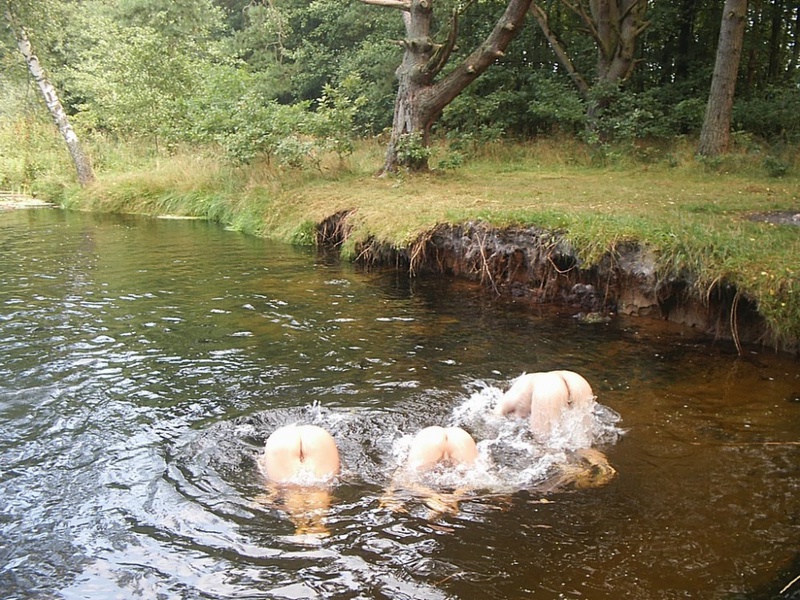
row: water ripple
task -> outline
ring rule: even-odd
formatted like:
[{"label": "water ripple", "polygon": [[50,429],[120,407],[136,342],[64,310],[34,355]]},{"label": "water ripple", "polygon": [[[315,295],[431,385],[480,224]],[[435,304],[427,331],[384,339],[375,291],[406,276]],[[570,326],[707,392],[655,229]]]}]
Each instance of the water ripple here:
[{"label": "water ripple", "polygon": [[[0,216],[0,420],[0,585],[8,597],[115,598],[146,597],[217,598],[613,598],[736,597],[771,589],[779,567],[794,557],[800,494],[797,403],[787,402],[800,387],[795,362],[763,355],[763,366],[733,360],[722,345],[697,344],[689,336],[618,319],[600,331],[548,312],[490,298],[461,283],[354,271],[294,249],[220,230],[205,223],[180,223],[52,212]],[[541,483],[575,446],[576,436],[566,435],[543,444],[530,439],[523,422],[492,419],[489,409],[512,379],[524,371],[572,368],[586,374],[598,395],[588,439],[604,450],[620,476],[606,487],[588,490],[543,490]],[[328,427],[339,444],[344,467],[325,515],[326,537],[298,535],[286,499],[273,499],[255,464],[267,438],[277,427],[299,421]],[[474,472],[435,472],[427,482],[438,488],[469,487],[453,511],[436,511],[412,491],[398,490],[399,510],[383,502],[415,431],[430,424],[461,424],[477,438],[481,457]]]}]

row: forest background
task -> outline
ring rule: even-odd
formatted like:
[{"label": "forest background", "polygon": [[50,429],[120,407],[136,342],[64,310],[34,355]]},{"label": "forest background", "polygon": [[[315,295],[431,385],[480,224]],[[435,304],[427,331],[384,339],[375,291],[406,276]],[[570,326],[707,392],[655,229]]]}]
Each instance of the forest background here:
[{"label": "forest background", "polygon": [[[730,283],[748,295],[781,337],[799,338],[800,296],[797,231],[731,220],[752,211],[798,213],[797,169],[800,134],[800,3],[789,0],[554,0],[537,2],[485,0],[266,0],[3,0],[4,27],[0,33],[0,189],[19,189],[70,206],[108,210],[197,214],[250,232],[309,242],[311,225],[340,210],[361,209],[361,239],[377,235],[401,246],[438,222],[480,218],[499,225],[532,223],[568,232],[588,260],[629,238],[654,246],[666,271],[689,271],[699,290]],[[92,170],[84,188],[75,185],[75,169],[21,53],[21,36],[31,47]],[[417,121],[397,119],[407,101],[458,81],[464,84]],[[732,99],[728,120],[716,125],[716,142],[703,144],[712,109],[723,106],[726,93]],[[723,50],[735,67],[728,89],[714,89]],[[726,21],[741,25],[741,38],[725,42]],[[441,177],[409,175],[430,168]],[[444,196],[445,204],[437,213],[430,206]],[[681,190],[669,190],[676,180],[684,182]],[[550,179],[569,180],[562,188]]]}]

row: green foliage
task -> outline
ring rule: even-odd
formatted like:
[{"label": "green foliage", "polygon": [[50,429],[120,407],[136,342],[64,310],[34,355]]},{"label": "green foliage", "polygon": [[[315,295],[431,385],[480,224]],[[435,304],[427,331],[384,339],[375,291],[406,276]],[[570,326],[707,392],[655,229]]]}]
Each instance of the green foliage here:
[{"label": "green foliage", "polygon": [[[248,92],[240,101],[229,123],[229,129],[220,139],[230,156],[239,163],[248,163],[262,156],[270,157],[274,155],[283,140],[295,136],[295,132],[302,131],[308,113],[308,104],[281,105],[274,101],[262,102],[258,96]],[[290,163],[296,163],[299,159],[297,155],[299,145],[286,142],[281,155]]]},{"label": "green foliage", "polygon": [[[75,15],[76,39],[75,63],[64,71],[65,89],[78,113],[73,118],[76,124],[85,129],[97,129],[118,135],[150,138],[157,143],[173,143],[184,138],[191,128],[186,113],[186,105],[198,90],[202,63],[208,49],[201,46],[202,38],[176,37],[180,31],[170,27],[163,31],[148,25],[124,25],[121,19],[112,15],[92,12],[94,3],[87,3],[82,12]],[[144,2],[125,2],[120,8],[141,8]],[[168,19],[168,14],[154,13],[149,19]]]},{"label": "green foliage", "polygon": [[667,111],[665,117],[669,119],[667,131],[670,131],[674,134],[678,135],[690,132],[697,132],[701,131],[707,100],[694,97],[681,100],[674,105],[671,110]]},{"label": "green foliage", "polygon": [[769,176],[777,178],[783,177],[788,173],[790,166],[786,160],[773,155],[769,155],[763,160],[763,165]]},{"label": "green foliage", "polygon": [[427,163],[431,153],[431,148],[424,143],[422,134],[419,132],[402,134],[396,142],[396,151],[399,164],[409,167],[413,169],[418,165]]},{"label": "green foliage", "polygon": [[245,9],[243,27],[234,33],[232,48],[251,70],[269,78],[270,84],[267,97],[285,104],[306,101],[315,102],[325,95],[326,86],[340,88],[354,75],[358,77],[357,89],[349,89],[354,97],[365,97],[355,114],[353,123],[360,132],[378,132],[390,124],[394,98],[394,72],[400,59],[400,51],[394,41],[402,35],[402,21],[395,12],[348,2],[321,0],[310,3],[304,0],[284,0],[279,2],[249,4]]},{"label": "green foliage", "polygon": [[798,143],[800,139],[800,87],[796,86],[779,87],[771,86],[766,89],[748,98],[740,98],[734,105],[733,123],[736,129],[750,132],[755,135],[774,142],[781,142]]},{"label": "green foliage", "polygon": [[724,159],[722,155],[709,156],[698,154],[695,157],[697,162],[701,165],[706,172],[711,173],[716,173],[720,171],[724,163]]},{"label": "green foliage", "polygon": [[455,151],[451,148],[445,157],[437,162],[437,168],[441,170],[452,170],[460,168],[464,165],[466,158],[461,152]]},{"label": "green foliage", "polygon": [[281,165],[294,168],[307,167],[319,167],[322,156],[331,151],[341,158],[352,152],[354,136],[354,117],[364,101],[363,97],[355,95],[362,82],[355,76],[345,79],[340,86],[326,86],[315,108],[309,100],[287,105],[268,98],[264,91],[270,80],[232,65],[213,65],[207,69],[201,92],[188,103],[188,112],[192,125],[192,138],[207,143],[217,143],[224,147],[232,160],[240,164],[247,164],[261,158],[274,159]]},{"label": "green foliage", "polygon": [[304,246],[314,246],[315,238],[316,224],[312,221],[308,220],[300,223],[290,235],[289,240],[292,244]]},{"label": "green foliage", "polygon": [[353,124],[354,132],[366,135],[378,133],[391,126],[396,90],[396,83],[394,72],[401,58],[398,46],[389,37],[376,39],[372,36],[359,43],[349,52],[340,57],[337,70],[333,77],[334,81],[340,81],[355,77],[358,83],[348,89],[353,96],[363,98],[353,116]]},{"label": "green foliage", "polygon": [[250,3],[243,10],[246,26],[233,34],[232,41],[232,46],[237,55],[254,69],[260,71],[267,71],[276,65],[280,65],[284,60],[284,55],[287,51],[284,45],[291,36],[293,32],[291,24],[285,11],[280,11],[274,3],[262,4]]},{"label": "green foliage", "polygon": [[[219,36],[222,32],[223,12],[210,0],[172,0],[168,3],[157,0],[118,0],[112,5],[109,13],[124,27],[143,27],[158,32],[160,36],[170,40],[174,43],[183,44],[188,36],[197,44],[212,37]],[[104,10],[96,6],[94,10]]]},{"label": "green foliage", "polygon": [[537,133],[574,133],[585,127],[586,113],[585,103],[574,89],[563,79],[544,74],[535,73],[531,78],[532,88],[530,92],[531,98],[528,104],[527,114]]},{"label": "green foliage", "polygon": [[[242,156],[254,154],[233,133],[228,114],[242,105],[246,113],[260,112],[255,106],[299,104],[307,111],[333,120],[307,118],[281,146],[281,156],[296,157],[308,150],[307,135],[315,138],[317,154],[326,138],[328,150],[345,156],[354,136],[380,133],[391,123],[396,86],[394,71],[401,59],[402,20],[396,10],[337,0],[250,2],[243,0],[81,0],[17,0],[13,1],[81,134],[92,130],[151,140],[171,148],[186,140],[220,140]],[[617,143],[698,133],[702,123],[722,7],[711,0],[687,4],[651,3],[633,77],[621,89],[594,86],[593,97],[601,102],[592,133],[601,141]],[[483,144],[506,137],[529,138],[544,134],[577,134],[585,129],[587,105],[557,62],[542,34],[532,23],[515,39],[502,59],[447,107],[437,131],[465,141],[462,146]],[[790,28],[796,7],[771,3],[768,10],[751,10],[746,41],[748,61],[741,70],[733,127],[770,142],[796,143],[800,136],[800,92],[797,87],[796,31]],[[569,50],[574,63],[590,84],[594,82],[597,49],[575,15],[557,2],[545,2],[551,25]],[[486,37],[505,2],[474,2],[461,14],[455,60],[460,60]],[[24,74],[6,30],[0,42],[0,60],[6,73]],[[432,36],[439,43],[449,32],[449,12],[456,2],[438,3]],[[359,102],[345,108],[329,91],[340,89]],[[254,125],[243,124],[242,138],[255,139]],[[341,124],[333,136],[320,131]],[[294,113],[278,120],[299,120]],[[688,26],[692,36],[681,39]]]},{"label": "green foliage", "polygon": [[[297,156],[306,145],[306,134],[319,139],[330,137],[343,145],[331,151],[346,155],[349,137],[380,132],[390,124],[395,91],[394,71],[402,55],[395,41],[402,36],[402,21],[393,10],[331,0],[281,0],[265,4],[240,1],[182,0],[166,3],[155,0],[86,0],[82,2],[20,0],[16,5],[31,22],[31,32],[64,94],[62,99],[81,130],[97,129],[123,136],[145,137],[170,146],[189,139],[208,140],[231,136],[225,112],[236,111],[248,85],[256,87],[260,103],[299,104],[316,113],[342,111],[342,107],[323,106],[330,98],[330,89],[346,89],[349,97],[363,100],[347,109],[348,134],[294,131],[295,139],[282,144],[285,156]],[[676,6],[652,5],[648,31],[631,85],[622,89],[594,87],[593,96],[601,101],[593,134],[603,141],[620,142],[697,133],[702,122],[720,9],[708,0],[700,0],[691,16],[698,36],[687,48],[677,48],[677,29],[686,18]],[[447,107],[438,130],[478,145],[507,136],[526,138],[543,134],[582,132],[585,124],[587,106],[561,69],[554,69],[554,56],[538,30],[531,26],[508,47],[506,56]],[[749,80],[769,82],[758,89],[744,86],[736,105],[735,127],[766,139],[793,142],[800,133],[800,98],[789,73],[771,78],[761,76],[772,48],[759,44],[757,32],[769,32],[761,14],[757,14],[748,44],[756,51],[748,64]],[[551,24],[569,48],[576,64],[591,83],[597,53],[590,39],[578,31],[576,16],[551,4]],[[475,3],[460,16],[458,60],[485,37],[503,3]],[[445,19],[435,21],[434,39],[441,42],[450,24]],[[322,120],[306,125],[313,128],[333,127]],[[254,110],[252,100],[244,100],[245,112]],[[236,28],[228,32],[226,22]]]},{"label": "green foliage", "polygon": [[588,142],[592,144],[629,141],[647,138],[662,138],[673,134],[669,120],[665,118],[662,108],[649,94],[636,93],[613,84],[599,84],[593,87],[589,103],[595,108],[592,128],[586,133]]},{"label": "green foliage", "polygon": [[30,88],[27,82],[10,81],[4,74],[0,74],[0,190],[10,189],[17,190],[34,191],[55,176],[63,181],[69,178],[71,168],[67,151],[42,103],[38,102],[36,91]]},{"label": "green foliage", "polygon": [[185,107],[190,128],[186,133],[188,139],[206,144],[211,143],[224,144],[226,136],[235,129],[237,116],[241,108],[261,93],[264,86],[261,79],[233,62],[216,62],[202,65],[199,69],[199,78],[195,95],[187,100]]},{"label": "green foliage", "polygon": [[482,142],[494,141],[505,135],[523,136],[527,137],[539,134],[552,134],[557,132],[574,133],[582,129],[585,122],[585,106],[577,91],[565,80],[553,74],[536,72],[528,69],[523,81],[510,79],[506,74],[489,71],[479,80],[454,100],[444,111],[440,127],[459,134],[468,135]]},{"label": "green foliage", "polygon": [[341,82],[339,86],[327,85],[323,89],[323,93],[319,100],[314,116],[309,123],[309,133],[322,145],[322,149],[335,152],[341,158],[352,153],[354,148],[355,132],[354,123],[359,110],[368,102],[364,96],[358,95],[363,83],[358,75],[350,75]]}]

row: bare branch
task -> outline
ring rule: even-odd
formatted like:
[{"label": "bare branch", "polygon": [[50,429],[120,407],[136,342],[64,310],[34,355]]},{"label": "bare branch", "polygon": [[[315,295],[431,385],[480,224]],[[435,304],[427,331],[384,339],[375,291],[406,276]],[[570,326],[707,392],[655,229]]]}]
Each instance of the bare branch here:
[{"label": "bare branch", "polygon": [[361,2],[367,4],[402,10],[405,11],[410,11],[411,7],[411,0],[358,0]]},{"label": "bare branch", "polygon": [[566,69],[573,82],[584,97],[588,97],[590,89],[589,85],[576,68],[570,58],[562,42],[552,30],[549,26],[549,20],[546,13],[536,2],[532,2],[529,9],[538,23],[549,44],[564,68]]},{"label": "bare branch", "polygon": [[633,35],[638,38],[644,31],[648,29],[651,24],[651,21],[646,21],[642,23],[642,24],[639,28],[634,31]]},{"label": "bare branch", "polygon": [[619,18],[620,22],[627,18],[635,10],[645,10],[647,0],[636,0],[626,7],[623,13]]},{"label": "bare branch", "polygon": [[597,42],[602,42],[601,37],[592,18],[586,11],[582,4],[575,4],[567,0],[562,0],[562,3],[576,14],[584,23],[587,27],[590,34]]}]

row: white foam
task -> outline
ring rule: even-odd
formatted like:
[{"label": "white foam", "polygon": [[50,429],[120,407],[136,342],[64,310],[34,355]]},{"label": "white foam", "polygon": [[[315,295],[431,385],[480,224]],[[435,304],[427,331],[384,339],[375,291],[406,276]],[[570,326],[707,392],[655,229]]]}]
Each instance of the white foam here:
[{"label": "white foam", "polygon": [[473,483],[471,487],[493,491],[524,488],[542,481],[568,460],[570,452],[597,445],[615,443],[624,432],[618,425],[621,418],[619,414],[595,401],[567,409],[546,438],[535,438],[530,432],[528,419],[495,415],[494,410],[504,391],[482,381],[477,381],[473,384],[478,389],[450,412],[449,425],[462,427],[471,433],[477,442],[479,457],[476,467],[464,475],[465,481]]}]

